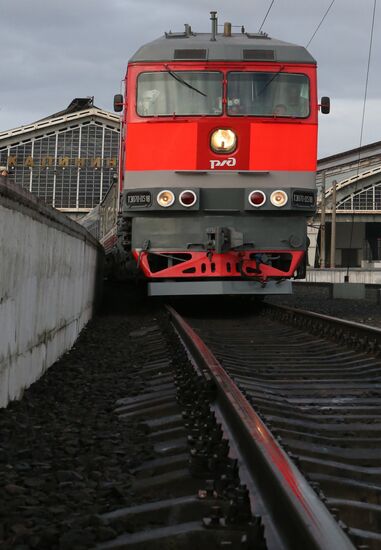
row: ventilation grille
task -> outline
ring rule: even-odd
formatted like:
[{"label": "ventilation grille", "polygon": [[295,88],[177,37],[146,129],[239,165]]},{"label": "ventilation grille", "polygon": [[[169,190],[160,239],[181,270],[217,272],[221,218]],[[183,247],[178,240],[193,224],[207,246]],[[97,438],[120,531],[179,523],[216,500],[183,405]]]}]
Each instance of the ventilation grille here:
[{"label": "ventilation grille", "polygon": [[207,50],[205,49],[176,49],[174,52],[174,59],[179,60],[179,59],[184,60],[190,60],[188,59],[197,60],[202,60],[206,59]]},{"label": "ventilation grille", "polygon": [[264,49],[254,50],[256,49],[247,49],[243,50],[243,59],[246,60],[273,60],[275,59],[274,50]]}]

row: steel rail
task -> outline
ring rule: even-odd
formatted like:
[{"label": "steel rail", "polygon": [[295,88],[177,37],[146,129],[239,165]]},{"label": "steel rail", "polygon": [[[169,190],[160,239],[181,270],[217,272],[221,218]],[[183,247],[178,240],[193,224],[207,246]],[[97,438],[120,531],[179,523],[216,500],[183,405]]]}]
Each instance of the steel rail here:
[{"label": "steel rail", "polygon": [[381,352],[381,329],[376,327],[319,313],[295,308],[287,306],[268,303],[263,304],[263,311],[283,313],[289,316],[291,321],[295,321],[302,319],[309,321],[312,325],[318,323],[318,328],[331,327],[331,335],[336,337],[337,341],[341,339],[348,343],[348,339],[352,339],[352,341],[355,345],[362,344],[363,348],[371,352]]},{"label": "steel rail", "polygon": [[217,388],[217,399],[238,436],[240,446],[253,475],[257,481],[263,498],[286,545],[291,549],[342,550],[355,548],[352,543],[297,468],[281,448],[276,440],[261,419],[206,345],[184,319],[171,307],[167,306],[174,325],[200,368],[207,372],[215,381]]}]

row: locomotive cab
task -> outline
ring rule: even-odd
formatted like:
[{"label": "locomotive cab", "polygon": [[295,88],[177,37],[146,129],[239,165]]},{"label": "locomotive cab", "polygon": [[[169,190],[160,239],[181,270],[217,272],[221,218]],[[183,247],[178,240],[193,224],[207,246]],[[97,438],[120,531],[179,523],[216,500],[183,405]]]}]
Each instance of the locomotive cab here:
[{"label": "locomotive cab", "polygon": [[236,293],[262,294],[291,292],[290,278],[304,277],[307,245],[306,223],[315,210],[316,196],[315,185],[318,105],[316,87],[316,63],[305,48],[270,38],[264,33],[232,33],[226,24],[224,34],[218,34],[214,22],[211,34],[195,34],[187,24],[184,33],[167,33],[161,38],[142,47],[129,61],[125,83],[126,97],[115,97],[116,110],[124,107],[123,118],[121,173],[121,214],[126,265],[131,266],[131,258],[135,259],[135,268],[148,280],[150,295]]}]

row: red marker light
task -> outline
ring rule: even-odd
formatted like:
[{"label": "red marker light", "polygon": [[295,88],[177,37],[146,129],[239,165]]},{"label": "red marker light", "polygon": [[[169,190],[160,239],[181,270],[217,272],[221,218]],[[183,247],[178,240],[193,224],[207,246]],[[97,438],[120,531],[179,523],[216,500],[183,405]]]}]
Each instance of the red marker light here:
[{"label": "red marker light", "polygon": [[179,197],[180,204],[186,207],[190,207],[194,205],[196,203],[197,197],[194,191],[188,190],[182,191]]},{"label": "red marker light", "polygon": [[253,206],[258,207],[262,206],[266,201],[266,196],[262,191],[256,190],[257,191],[252,191],[249,195],[248,199],[250,204]]}]

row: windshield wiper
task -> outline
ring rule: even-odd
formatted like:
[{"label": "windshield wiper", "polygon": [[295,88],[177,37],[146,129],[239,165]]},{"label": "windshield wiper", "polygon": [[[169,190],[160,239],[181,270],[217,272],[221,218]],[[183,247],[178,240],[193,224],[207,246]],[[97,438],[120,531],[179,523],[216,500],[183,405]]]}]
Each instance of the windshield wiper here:
[{"label": "windshield wiper", "polygon": [[283,71],[285,67],[283,66],[281,66],[279,70],[273,76],[265,85],[259,92],[257,95],[257,97],[261,95],[264,91],[279,74]]},{"label": "windshield wiper", "polygon": [[167,68],[167,72],[176,80],[182,84],[186,86],[196,92],[205,97],[207,97],[207,94],[199,90],[187,82],[183,79],[177,74],[168,69]]}]

